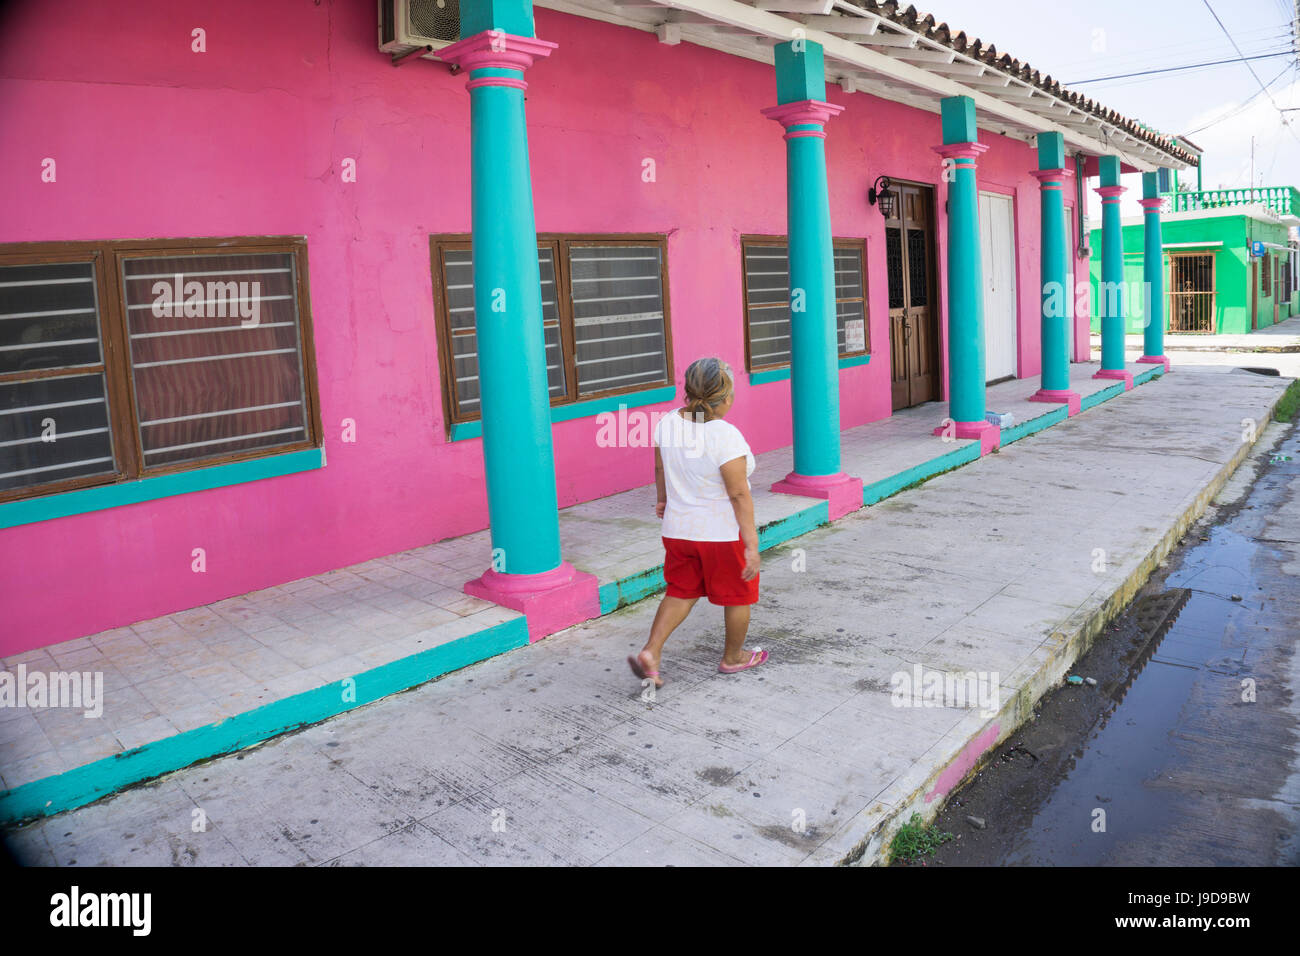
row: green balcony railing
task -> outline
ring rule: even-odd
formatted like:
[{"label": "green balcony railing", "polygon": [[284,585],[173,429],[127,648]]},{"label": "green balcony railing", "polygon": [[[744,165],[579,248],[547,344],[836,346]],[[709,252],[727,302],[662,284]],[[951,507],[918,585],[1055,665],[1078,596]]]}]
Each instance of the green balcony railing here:
[{"label": "green balcony railing", "polygon": [[1300,215],[1300,191],[1290,186],[1279,186],[1212,190],[1195,192],[1176,192],[1167,194],[1172,206],[1172,212],[1188,212],[1238,206],[1263,205],[1278,216]]}]

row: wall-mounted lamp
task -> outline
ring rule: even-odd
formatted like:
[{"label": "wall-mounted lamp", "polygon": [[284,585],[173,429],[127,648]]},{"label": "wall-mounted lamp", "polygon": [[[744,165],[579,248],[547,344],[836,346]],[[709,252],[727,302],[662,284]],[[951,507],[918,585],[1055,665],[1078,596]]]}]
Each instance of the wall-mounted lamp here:
[{"label": "wall-mounted lamp", "polygon": [[891,181],[883,175],[878,177],[868,192],[868,203],[874,205],[878,204],[883,217],[887,220],[894,218],[895,214],[896,194],[890,189]]}]

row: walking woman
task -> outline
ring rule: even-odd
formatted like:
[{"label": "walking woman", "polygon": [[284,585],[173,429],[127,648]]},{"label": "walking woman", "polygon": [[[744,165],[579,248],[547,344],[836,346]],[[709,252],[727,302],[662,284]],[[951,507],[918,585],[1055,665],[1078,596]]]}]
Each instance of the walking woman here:
[{"label": "walking woman", "polygon": [[703,358],[692,363],[685,373],[686,406],[663,417],[654,431],[657,513],[662,519],[662,538],[665,549],[664,575],[668,586],[643,650],[627,659],[632,670],[641,679],[654,679],[656,687],[664,686],[659,674],[662,650],[671,633],[683,622],[701,596],[724,608],[725,645],[719,671],[731,674],[760,665],[769,658],[765,650],[744,651],[752,604],[758,601],[760,558],[748,477],[756,463],[742,432],[724,419],[734,403],[734,386],[729,365],[717,358]]}]

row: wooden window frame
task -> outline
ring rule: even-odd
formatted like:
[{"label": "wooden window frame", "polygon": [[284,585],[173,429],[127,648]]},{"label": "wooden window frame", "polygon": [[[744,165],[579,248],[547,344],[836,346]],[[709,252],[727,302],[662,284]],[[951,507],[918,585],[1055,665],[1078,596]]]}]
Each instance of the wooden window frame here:
[{"label": "wooden window frame", "polygon": [[[308,278],[307,239],[300,236],[246,236],[234,237],[33,242],[0,244],[0,265],[33,265],[66,262],[94,262],[102,368],[105,379],[115,470],[107,474],[80,477],[0,491],[0,503],[43,497],[83,488],[117,484],[143,478],[205,468],[322,447],[322,430]],[[301,381],[304,394],[307,438],[295,442],[202,457],[194,460],[145,466],[134,389],[134,373],[130,356],[123,270],[125,261],[143,257],[285,254],[294,256]],[[84,374],[101,366],[78,366],[32,372],[0,373],[0,384]]]},{"label": "wooden window frame", "polygon": [[1261,282],[1260,293],[1263,298],[1272,297],[1273,293],[1272,282],[1272,270],[1271,266],[1272,254],[1266,249],[1265,253],[1261,258],[1262,261],[1260,270],[1261,278]]},{"label": "wooden window frame", "polygon": [[[663,234],[636,234],[538,233],[538,248],[550,247],[553,256],[561,350],[566,388],[565,395],[550,397],[550,407],[554,408],[661,388],[674,382],[674,369],[667,253],[667,236]],[[664,320],[665,377],[663,381],[640,383],[580,395],[576,364],[576,338],[574,328],[569,253],[572,248],[617,246],[654,245],[660,249],[660,282]],[[450,434],[451,426],[481,421],[481,412],[462,414],[455,392],[455,367],[453,355],[451,326],[443,251],[472,248],[472,235],[465,233],[444,233],[430,235],[430,256],[434,301],[434,311],[445,427]]]},{"label": "wooden window frame", "polygon": [[[751,373],[790,367],[791,361],[755,366],[751,355],[747,251],[751,247],[788,247],[788,237],[756,234],[740,236],[742,292],[741,307],[745,363],[746,371]],[[833,250],[852,249],[858,252],[862,278],[862,296],[865,347],[859,351],[837,353],[837,359],[846,359],[872,354],[869,318],[868,276],[866,266],[866,240],[861,238],[833,238]],[[835,298],[837,310],[840,302],[858,302],[860,297]]]}]

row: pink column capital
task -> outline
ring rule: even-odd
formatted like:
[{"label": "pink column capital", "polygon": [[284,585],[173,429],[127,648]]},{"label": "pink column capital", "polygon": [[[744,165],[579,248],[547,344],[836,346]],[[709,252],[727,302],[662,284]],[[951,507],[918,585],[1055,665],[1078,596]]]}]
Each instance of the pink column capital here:
[{"label": "pink column capital", "polygon": [[1040,190],[1063,190],[1065,181],[1073,175],[1072,171],[1064,168],[1056,169],[1036,169],[1028,171],[1040,182]]},{"label": "pink column capital", "polygon": [[965,142],[961,143],[945,144],[931,147],[934,151],[944,158],[975,160],[981,154],[988,150],[988,145],[976,142]]},{"label": "pink column capital", "polygon": [[[458,65],[467,72],[482,69],[501,69],[523,71],[531,67],[536,59],[548,56],[558,47],[557,43],[507,33],[495,29],[481,32],[445,47],[436,53],[442,61]],[[504,86],[523,90],[528,86],[522,78],[488,76],[468,79],[465,87],[471,90],[481,86]]]},{"label": "pink column capital", "polygon": [[1144,198],[1139,200],[1139,205],[1145,210],[1159,212],[1163,206],[1164,200],[1158,196],[1154,198]]},{"label": "pink column capital", "polygon": [[1121,195],[1128,189],[1120,185],[1098,186],[1095,191],[1102,197],[1103,203],[1118,203]]},{"label": "pink column capital", "polygon": [[792,126],[812,124],[824,124],[843,111],[845,107],[827,102],[808,99],[761,109],[762,115],[780,123],[787,131],[785,139],[804,137],[826,138],[825,130],[791,130]]}]

